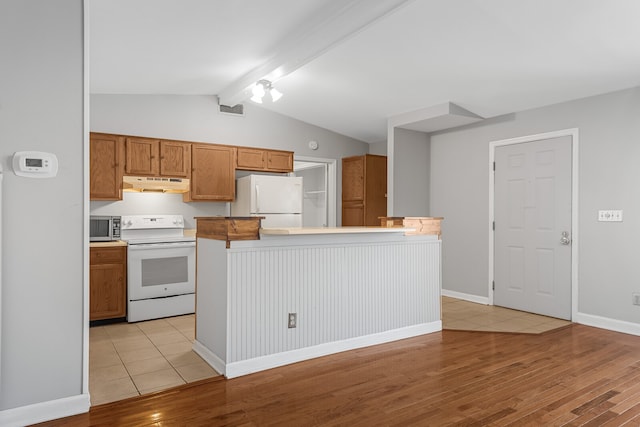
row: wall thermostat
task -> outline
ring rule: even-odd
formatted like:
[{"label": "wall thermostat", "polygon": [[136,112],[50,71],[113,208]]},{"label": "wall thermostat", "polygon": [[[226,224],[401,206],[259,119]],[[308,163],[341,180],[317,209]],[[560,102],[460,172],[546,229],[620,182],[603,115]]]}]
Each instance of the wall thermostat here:
[{"label": "wall thermostat", "polygon": [[309,141],[308,145],[310,149],[315,150],[318,148],[318,144],[317,141],[311,140],[313,141]]},{"label": "wall thermostat", "polygon": [[14,153],[13,158],[13,165],[14,173],[19,176],[34,178],[48,178],[57,176],[58,166],[58,160],[55,154],[45,152],[31,151],[23,151]]}]

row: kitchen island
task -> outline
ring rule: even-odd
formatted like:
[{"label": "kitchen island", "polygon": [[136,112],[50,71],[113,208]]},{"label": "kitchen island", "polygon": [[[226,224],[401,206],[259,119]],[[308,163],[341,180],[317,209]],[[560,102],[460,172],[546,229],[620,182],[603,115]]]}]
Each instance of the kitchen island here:
[{"label": "kitchen island", "polygon": [[441,244],[438,234],[411,234],[416,229],[401,226],[389,227],[287,228],[260,229],[260,218],[197,217],[197,257],[196,336],[193,349],[219,372],[230,378],[329,354],[406,338],[441,330],[440,304],[441,270],[440,264]]}]

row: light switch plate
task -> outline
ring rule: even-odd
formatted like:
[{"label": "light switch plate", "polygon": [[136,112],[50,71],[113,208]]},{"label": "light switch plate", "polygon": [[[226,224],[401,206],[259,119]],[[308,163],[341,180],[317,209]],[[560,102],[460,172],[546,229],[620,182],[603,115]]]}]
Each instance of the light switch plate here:
[{"label": "light switch plate", "polygon": [[598,221],[603,222],[623,222],[623,210],[598,210]]}]

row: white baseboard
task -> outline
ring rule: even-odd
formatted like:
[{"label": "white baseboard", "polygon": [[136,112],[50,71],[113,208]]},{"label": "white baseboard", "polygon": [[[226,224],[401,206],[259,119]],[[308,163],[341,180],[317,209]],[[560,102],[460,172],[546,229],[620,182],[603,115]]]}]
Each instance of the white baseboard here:
[{"label": "white baseboard", "polygon": [[441,295],[444,296],[464,300],[485,305],[489,305],[489,297],[483,297],[475,295],[458,292],[444,289],[441,289]]},{"label": "white baseboard", "polygon": [[29,425],[84,413],[88,412],[90,407],[90,400],[89,393],[75,396],[9,409],[0,412],[0,425],[4,427],[17,427]]},{"label": "white baseboard", "polygon": [[[323,344],[246,360],[225,364],[225,377],[233,378],[273,368],[336,353],[385,343],[430,333],[442,331],[442,322],[439,320],[434,322],[417,325],[345,340]],[[216,370],[218,369],[207,360]]]},{"label": "white baseboard", "polygon": [[608,330],[639,336],[640,336],[640,324],[614,319],[578,312],[573,319],[573,322]]},{"label": "white baseboard", "polygon": [[215,370],[222,375],[226,375],[225,362],[215,354],[202,344],[196,340],[193,345],[192,349],[201,357]]}]

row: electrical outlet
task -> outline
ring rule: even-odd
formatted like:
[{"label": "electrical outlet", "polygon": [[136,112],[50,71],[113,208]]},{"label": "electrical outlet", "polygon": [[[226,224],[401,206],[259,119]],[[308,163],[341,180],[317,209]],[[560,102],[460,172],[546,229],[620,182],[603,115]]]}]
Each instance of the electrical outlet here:
[{"label": "electrical outlet", "polygon": [[632,293],[632,304],[640,306],[640,293]]},{"label": "electrical outlet", "polygon": [[288,316],[288,328],[296,328],[297,326],[297,313],[289,313]]},{"label": "electrical outlet", "polygon": [[598,210],[598,222],[623,222],[623,210]]}]

